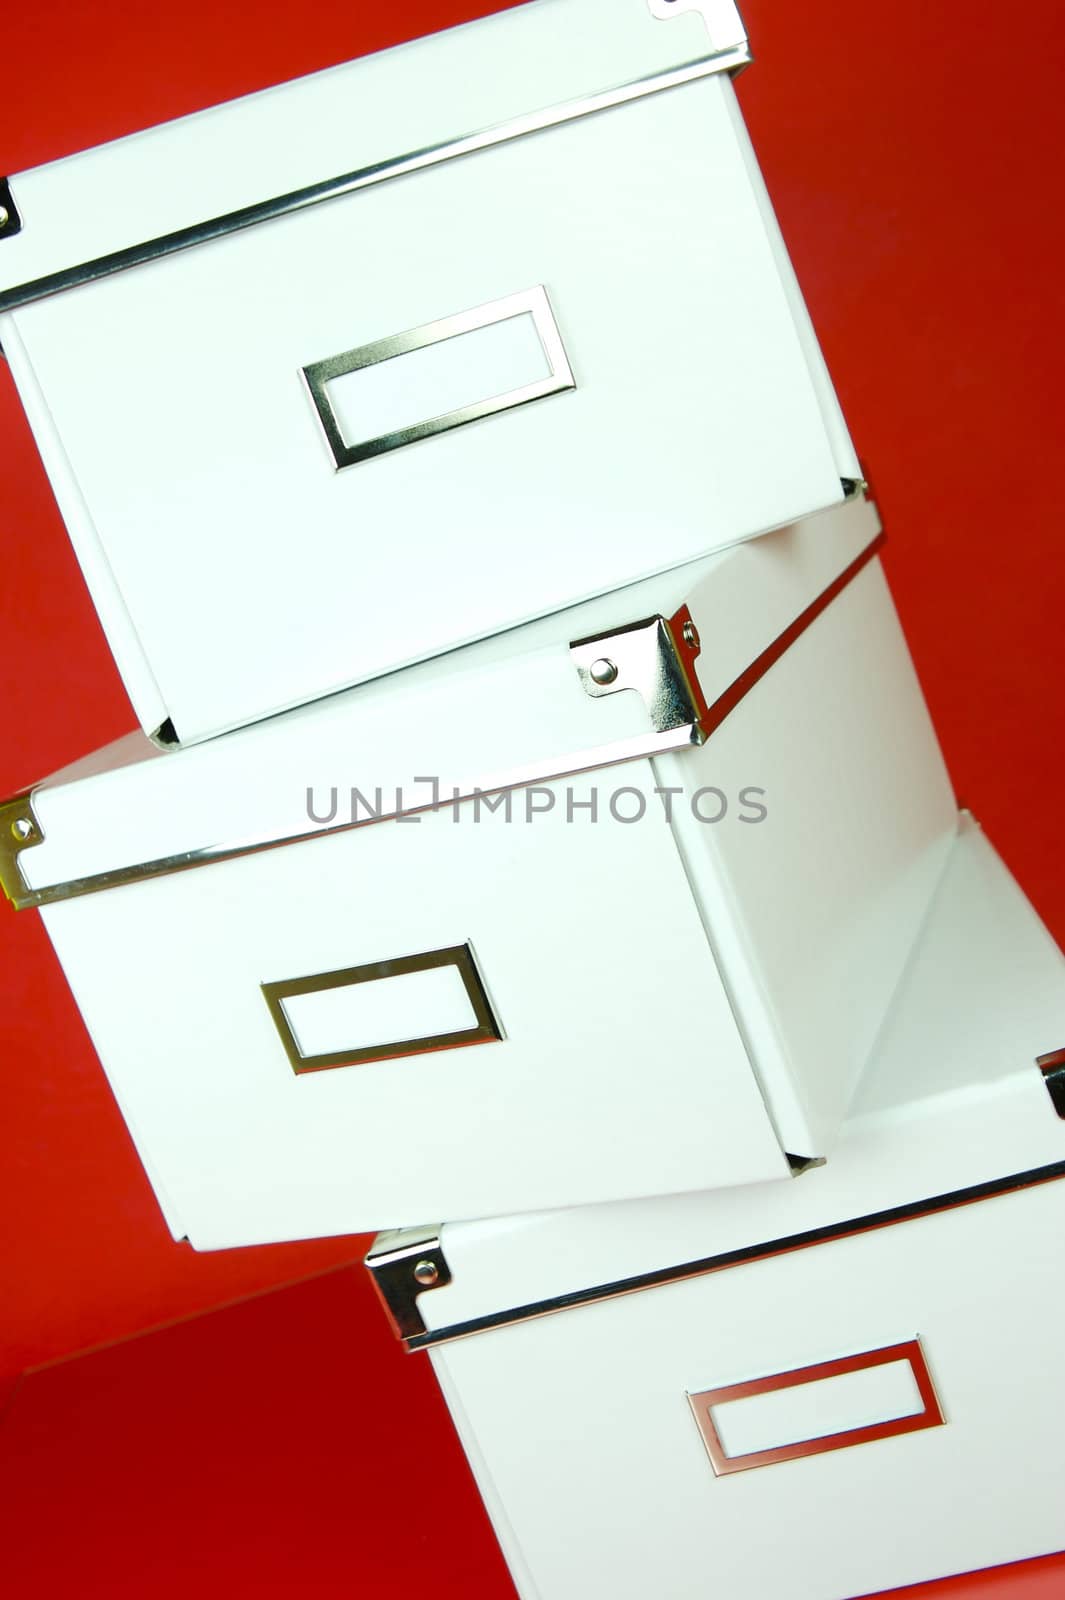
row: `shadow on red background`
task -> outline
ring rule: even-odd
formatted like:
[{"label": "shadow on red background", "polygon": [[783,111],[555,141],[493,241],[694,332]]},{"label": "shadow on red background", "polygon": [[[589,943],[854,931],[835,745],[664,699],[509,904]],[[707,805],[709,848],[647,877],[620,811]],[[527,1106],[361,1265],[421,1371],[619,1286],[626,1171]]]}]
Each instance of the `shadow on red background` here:
[{"label": "shadow on red background", "polygon": [[[77,1595],[82,1600],[184,1600],[185,1595],[351,1595],[430,1594],[443,1600],[513,1600],[513,1587],[484,1519],[477,1492],[425,1357],[407,1357],[393,1341],[363,1272],[341,1268],[307,1282],[26,1375],[9,1406],[0,1457],[0,1501],[17,1535],[4,1541],[5,1592],[15,1596]],[[918,1600],[1050,1600],[1065,1589],[1065,1556],[895,1593]]]},{"label": "shadow on red background", "polygon": [[[1061,834],[1063,561],[1054,467],[1061,449],[1062,207],[1056,203],[1065,98],[1065,35],[1057,5],[1037,0],[1023,12],[1023,64],[989,0],[960,8],[903,0],[888,12],[812,0],[800,7],[750,0],[745,8],[759,60],[739,85],[742,100],[838,389],[888,522],[888,570],[956,784],[1062,943],[1065,939],[1065,852]],[[85,1571],[110,1595],[279,1588],[296,1584],[302,1552],[310,1593],[452,1583],[448,1593],[503,1596],[510,1591],[425,1364],[401,1360],[367,1295],[344,1273],[122,1349],[123,1378],[117,1350],[25,1380],[0,1439],[4,1473],[14,1473],[25,1593],[89,1593]],[[357,1258],[363,1241],[345,1239],[199,1257],[168,1238],[36,916],[0,910],[5,1151],[0,1188],[4,1296],[0,1388],[23,1368]],[[0,105],[0,171],[10,172],[495,7],[451,0],[354,10],[349,5],[220,7],[189,0],[178,10],[58,0],[5,16],[5,90]],[[0,747],[0,792],[10,792],[127,730],[133,721],[5,372],[0,373],[6,528],[0,663],[5,736]],[[995,1596],[1065,1594],[1065,1564],[996,1579]],[[87,1564],[61,1581],[56,1526]],[[278,1318],[264,1357],[253,1336],[220,1331]],[[943,1591],[982,1597],[987,1579]]]}]

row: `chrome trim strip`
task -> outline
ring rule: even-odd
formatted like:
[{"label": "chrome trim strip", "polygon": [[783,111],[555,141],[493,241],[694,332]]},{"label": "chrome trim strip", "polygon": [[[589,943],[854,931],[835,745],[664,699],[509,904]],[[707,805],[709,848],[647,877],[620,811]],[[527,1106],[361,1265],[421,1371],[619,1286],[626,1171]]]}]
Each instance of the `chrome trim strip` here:
[{"label": "chrome trim strip", "polygon": [[407,1349],[414,1351],[561,1312],[771,1259],[777,1256],[915,1220],[1065,1178],[1065,1160],[1045,1166],[926,1199],[730,1251],[497,1312],[407,1338]]},{"label": "chrome trim strip", "polygon": [[702,742],[710,737],[775,665],[882,550],[887,537],[881,530],[861,552],[766,648],[707,709],[700,722]]},{"label": "chrome trim strip", "polygon": [[446,161],[482,151],[501,144],[723,72],[738,72],[752,61],[746,40],[742,45],[572,101],[519,116],[513,120],[432,145],[322,181],[38,278],[0,293],[0,314],[13,311],[30,303],[243,230],[396,177],[407,175]]}]

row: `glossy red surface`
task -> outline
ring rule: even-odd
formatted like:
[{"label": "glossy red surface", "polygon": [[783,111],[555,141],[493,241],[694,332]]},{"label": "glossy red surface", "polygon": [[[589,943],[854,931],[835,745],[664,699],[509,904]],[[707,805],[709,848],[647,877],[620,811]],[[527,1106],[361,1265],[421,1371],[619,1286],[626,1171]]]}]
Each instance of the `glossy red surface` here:
[{"label": "glossy red surface", "polygon": [[[406,1356],[391,1338],[365,1273],[343,1269],[31,1373],[16,1388],[0,1427],[0,1503],[5,1509],[4,1593],[48,1599],[68,1594],[91,1600],[176,1600],[180,1597],[428,1594],[449,1600],[513,1600],[514,1591],[426,1358]],[[1065,1555],[899,1591],[895,1595],[949,1600],[1048,1600],[1065,1592]]]},{"label": "glossy red surface", "polygon": [[[1063,564],[1054,466],[1060,451],[1064,212],[1057,200],[1065,100],[1065,31],[1052,0],[1035,0],[1014,20],[984,0],[960,8],[902,0],[888,11],[814,0],[797,7],[752,0],[744,8],[760,60],[740,83],[741,97],[828,360],[888,523],[887,566],[961,799],[973,808],[1061,942],[1065,940],[1061,635]],[[400,1357],[370,1299],[348,1274],[284,1294],[24,1381],[0,1434],[1,1502],[14,1509],[15,1594],[101,1594],[371,1592],[398,1585],[489,1597],[511,1592],[425,1364]],[[26,1367],[357,1258],[364,1241],[340,1240],[198,1257],[169,1241],[36,915],[0,909],[5,1158],[0,1179],[4,1297],[0,1389]],[[5,14],[0,170],[9,172],[497,7],[443,0],[401,6],[183,4],[166,8],[56,0]],[[0,590],[1,793],[11,791],[129,729],[131,715],[5,371],[0,370],[0,480],[5,488],[5,580]],[[1065,1594],[1063,1561],[937,1586],[954,1599]],[[281,1319],[272,1347],[218,1330],[275,1314]]]},{"label": "glossy red surface", "polygon": [[111,1600],[168,1600],[182,1596],[377,1596],[425,1593],[452,1600],[513,1595],[504,1563],[483,1521],[480,1500],[426,1360],[409,1357],[395,1344],[362,1269],[343,1270],[28,1375],[15,1393],[0,1432],[0,1502],[4,1507],[4,1587],[12,1597],[76,1595]]}]

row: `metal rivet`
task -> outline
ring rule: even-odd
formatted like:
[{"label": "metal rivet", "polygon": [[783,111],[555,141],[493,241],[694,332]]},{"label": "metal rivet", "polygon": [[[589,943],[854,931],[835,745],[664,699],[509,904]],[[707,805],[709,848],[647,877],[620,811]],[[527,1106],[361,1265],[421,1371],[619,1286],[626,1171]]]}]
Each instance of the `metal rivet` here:
[{"label": "metal rivet", "polygon": [[589,674],[593,682],[602,687],[611,684],[618,678],[618,668],[614,662],[606,658],[602,658],[593,662],[589,670]]},{"label": "metal rivet", "polygon": [[6,207],[0,205],[0,229],[5,228],[8,224],[10,220],[10,213]]},{"label": "metal rivet", "polygon": [[34,831],[33,823],[25,818],[17,818],[11,825],[11,833],[17,841],[24,842],[32,836]]},{"label": "metal rivet", "polygon": [[428,1287],[434,1285],[439,1279],[439,1269],[433,1261],[428,1259],[423,1259],[416,1264],[413,1270],[413,1275],[416,1281],[423,1286]]},{"label": "metal rivet", "polygon": [[693,621],[690,619],[685,622],[682,632],[683,640],[685,644],[694,650],[698,649],[700,644],[700,638],[698,630]]}]

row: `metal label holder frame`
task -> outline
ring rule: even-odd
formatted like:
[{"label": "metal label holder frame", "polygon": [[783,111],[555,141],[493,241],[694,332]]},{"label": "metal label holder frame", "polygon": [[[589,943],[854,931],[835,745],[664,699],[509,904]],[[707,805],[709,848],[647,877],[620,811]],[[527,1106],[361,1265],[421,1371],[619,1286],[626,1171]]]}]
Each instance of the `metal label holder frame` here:
[{"label": "metal label holder frame", "polygon": [[[474,422],[577,388],[545,286],[540,285],[373,342],[305,366],[300,372],[316,412],[337,471]],[[327,388],[334,380],[523,316],[531,316],[549,369],[549,377],[359,441],[348,442]]]},{"label": "metal label holder frame", "polygon": [[[714,1474],[718,1477],[830,1452],[943,1425],[946,1421],[918,1338],[895,1345],[687,1395],[693,1416],[707,1451]],[[908,1362],[924,1408],[918,1412],[759,1450],[732,1455],[726,1453],[712,1412],[716,1406],[900,1362]]]},{"label": "metal label holder frame", "polygon": [[[297,1075],[498,1041],[504,1036],[475,963],[471,946],[467,943],[410,956],[388,959],[289,980],[264,982],[260,988],[292,1069]],[[301,1050],[295,1029],[284,1005],[286,999],[336,990],[449,967],[457,970],[476,1019],[474,1027],[442,1034],[307,1055]]]}]

